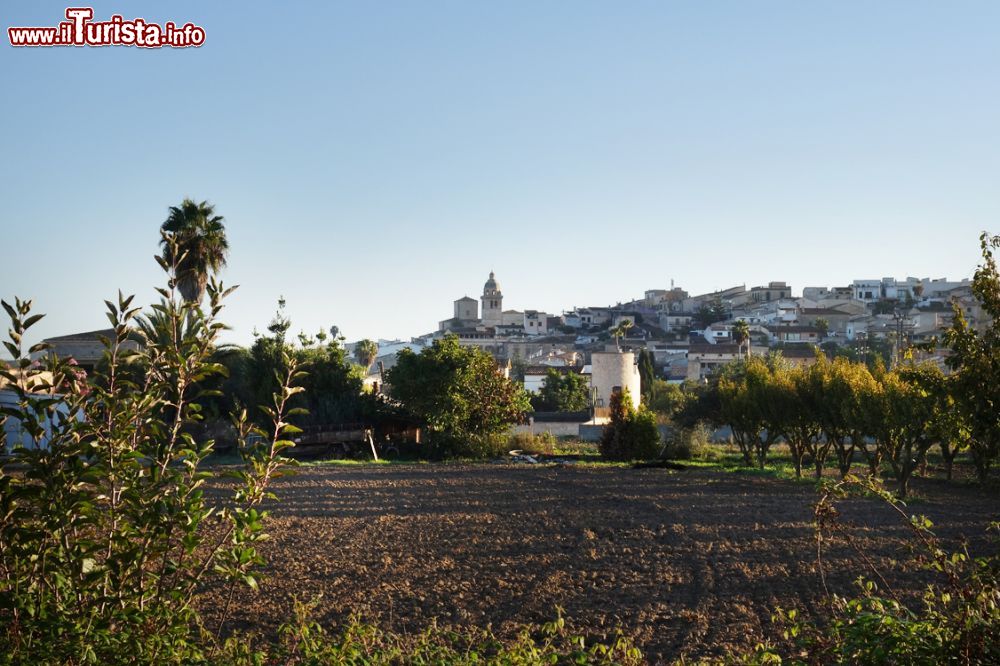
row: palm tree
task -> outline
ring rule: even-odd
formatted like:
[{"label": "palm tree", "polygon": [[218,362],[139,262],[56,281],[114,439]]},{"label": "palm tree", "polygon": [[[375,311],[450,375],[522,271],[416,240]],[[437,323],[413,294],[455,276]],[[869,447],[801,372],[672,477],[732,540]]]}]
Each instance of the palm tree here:
[{"label": "palm tree", "polygon": [[225,267],[229,248],[222,216],[216,215],[213,206],[206,201],[198,203],[186,198],[179,207],[170,207],[167,220],[161,225],[163,259],[175,268],[177,287],[185,301],[199,303],[203,298],[210,273],[216,272]]},{"label": "palm tree", "polygon": [[815,321],[815,326],[819,332],[819,336],[821,340],[825,338],[828,334],[830,325],[828,320],[824,318],[817,318]]},{"label": "palm tree", "polygon": [[627,335],[628,330],[633,326],[633,322],[628,319],[622,319],[620,323],[611,330],[611,334],[616,340],[616,345],[619,351],[621,351],[620,340]]},{"label": "palm tree", "polygon": [[747,346],[747,354],[749,357],[750,341],[750,331],[748,323],[744,320],[740,319],[732,326],[732,339],[737,343],[741,355],[744,342]]},{"label": "palm tree", "polygon": [[354,355],[359,364],[368,369],[377,356],[378,352],[378,344],[369,339],[363,339],[357,343],[354,349]]}]

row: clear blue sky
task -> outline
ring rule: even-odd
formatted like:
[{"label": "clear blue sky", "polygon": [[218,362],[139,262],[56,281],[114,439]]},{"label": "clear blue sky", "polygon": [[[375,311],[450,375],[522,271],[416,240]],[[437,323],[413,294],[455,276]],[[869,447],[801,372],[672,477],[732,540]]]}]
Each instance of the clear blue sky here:
[{"label": "clear blue sky", "polygon": [[[248,342],[254,325],[263,329],[283,293],[296,331],[339,325],[348,339],[415,335],[433,329],[462,295],[478,296],[490,269],[496,270],[508,307],[549,310],[614,302],[675,282],[692,292],[784,279],[794,286],[845,284],[854,278],[910,275],[957,278],[972,275],[980,230],[1000,231],[1000,2],[554,2],[119,2],[96,2],[94,15],[198,23],[208,32],[200,49],[70,48],[19,50],[0,45],[2,160],[0,164],[1,296],[30,296],[49,316],[37,329],[46,336],[104,327],[102,300],[122,289],[149,303],[159,276],[152,258],[167,207],[186,197],[211,200],[226,219],[233,252],[223,280],[241,285],[227,312],[234,341]],[[4,4],[2,26],[57,24],[67,4],[28,0]]]}]

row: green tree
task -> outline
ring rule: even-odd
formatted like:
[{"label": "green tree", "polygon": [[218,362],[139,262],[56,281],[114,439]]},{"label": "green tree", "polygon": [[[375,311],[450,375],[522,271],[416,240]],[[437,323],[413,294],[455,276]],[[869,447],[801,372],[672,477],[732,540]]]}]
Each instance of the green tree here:
[{"label": "green tree", "polygon": [[236,364],[233,369],[240,373],[241,378],[233,382],[238,393],[232,400],[246,408],[252,421],[258,424],[266,422],[267,416],[265,407],[268,403],[267,396],[271,395],[278,384],[279,379],[287,369],[289,346],[286,342],[286,336],[291,324],[285,313],[286,302],[281,296],[278,301],[277,309],[267,327],[268,335],[261,334],[254,330],[254,341],[245,357],[233,359]]},{"label": "green tree", "polygon": [[590,409],[590,396],[587,380],[581,375],[577,373],[562,373],[550,368],[547,372],[537,398],[532,401],[538,411],[575,412],[584,411]]},{"label": "green tree", "polygon": [[708,302],[702,304],[694,314],[693,321],[696,327],[700,329],[704,329],[714,323],[724,321],[727,317],[727,312],[725,306],[718,297]]},{"label": "green tree", "polygon": [[952,481],[955,457],[969,446],[970,432],[965,412],[958,408],[954,393],[953,385],[957,377],[953,375],[947,376],[937,372],[931,381],[925,382],[924,387],[932,395],[931,435],[938,443],[945,466],[946,478]]},{"label": "green tree", "polygon": [[964,416],[969,431],[969,449],[980,480],[985,480],[1000,451],[1000,279],[994,253],[1000,245],[1000,236],[991,236],[985,232],[979,237],[983,262],[977,269],[972,280],[972,292],[990,320],[980,332],[968,322],[962,309],[957,302],[953,303],[953,325],[945,332],[944,340],[951,352],[947,361],[954,374],[952,386],[955,403]]},{"label": "green tree", "polygon": [[222,389],[230,402],[246,407],[253,421],[257,423],[267,422],[267,396],[275,390],[279,379],[287,369],[288,359],[293,359],[305,374],[299,383],[306,391],[293,399],[292,406],[306,410],[294,416],[293,422],[299,425],[323,425],[350,422],[365,422],[373,425],[386,412],[378,396],[367,396],[362,393],[362,370],[350,363],[338,337],[298,335],[298,347],[289,342],[286,335],[292,324],[285,314],[286,300],[280,298],[276,312],[267,327],[268,334],[255,334],[255,340],[249,350],[229,353],[223,361],[230,369],[230,379]]},{"label": "green tree", "polygon": [[362,393],[363,375],[359,368],[348,361],[344,348],[335,340],[325,344],[315,343],[287,351],[296,361],[304,373],[300,383],[305,391],[294,404],[307,410],[294,422],[304,425],[323,425],[350,422],[364,422],[372,426],[381,414],[381,402],[377,396]]},{"label": "green tree", "polygon": [[823,401],[826,395],[831,368],[831,364],[825,356],[819,355],[816,363],[796,376],[796,399],[807,412],[801,425],[805,426],[811,420],[819,430],[812,437],[801,437],[801,442],[807,455],[811,458],[816,480],[822,477],[834,439],[824,432],[824,426],[834,417],[833,410],[826,410]]},{"label": "green tree", "polygon": [[774,375],[780,371],[780,358],[753,358],[728,365],[718,382],[721,421],[731,428],[733,439],[740,451],[747,467],[755,463],[763,470],[770,449],[780,436],[780,427],[776,427],[778,420]]},{"label": "green tree", "polygon": [[427,425],[430,436],[442,454],[459,454],[467,450],[472,440],[492,437],[502,434],[513,424],[521,420],[530,408],[530,402],[522,386],[503,376],[499,371],[496,361],[487,353],[472,347],[462,347],[454,335],[448,335],[416,354],[406,348],[400,352],[395,366],[388,371],[386,381],[390,395]]},{"label": "green tree", "polygon": [[878,413],[870,424],[882,460],[888,463],[897,481],[897,496],[902,499],[907,496],[910,478],[933,442],[932,419],[935,399],[934,388],[943,378],[937,366],[907,364],[891,372],[884,373],[880,379],[878,397],[870,402]]},{"label": "green tree", "polygon": [[828,320],[824,318],[817,318],[815,321],[815,326],[819,331],[819,336],[821,340],[826,337],[829,331],[830,325]]},{"label": "green tree", "polygon": [[378,353],[378,344],[369,339],[363,339],[356,344],[354,351],[355,358],[358,363],[367,370],[374,361]]},{"label": "green tree", "polygon": [[167,218],[161,226],[161,245],[163,253],[162,261],[167,265],[176,266],[176,285],[182,296],[188,302],[201,303],[210,275],[216,273],[226,265],[229,248],[222,216],[216,215],[214,207],[206,201],[199,203],[185,198],[180,206],[171,207]]},{"label": "green tree", "polygon": [[652,399],[652,393],[656,376],[653,353],[646,349],[641,349],[637,359],[637,365],[640,377],[640,385],[641,401],[647,406]]},{"label": "green tree", "polygon": [[[788,446],[792,456],[797,478],[801,477],[804,456],[808,453],[825,457],[818,449],[818,442],[821,432],[816,413],[815,397],[810,368],[797,367],[779,370],[771,375],[770,422],[768,426],[781,434]],[[817,468],[821,473],[822,463]]]},{"label": "green tree", "polygon": [[683,409],[689,400],[693,400],[694,396],[687,393],[679,386],[660,379],[655,379],[652,384],[651,397],[648,406],[653,412],[667,419],[672,419]]},{"label": "green tree", "polygon": [[612,393],[609,403],[609,421],[603,431],[599,446],[602,457],[609,460],[625,461],[630,460],[644,460],[656,457],[661,451],[660,435],[654,414],[643,406],[636,410],[632,405],[631,397],[627,389]]},{"label": "green tree", "polygon": [[869,430],[871,405],[879,385],[865,364],[853,363],[845,358],[837,358],[830,362],[820,358],[812,378],[817,417],[827,445],[835,452],[839,471],[843,478],[850,472],[855,452],[860,449],[868,454],[870,465],[875,469],[878,465],[878,448],[866,448],[866,440]]}]

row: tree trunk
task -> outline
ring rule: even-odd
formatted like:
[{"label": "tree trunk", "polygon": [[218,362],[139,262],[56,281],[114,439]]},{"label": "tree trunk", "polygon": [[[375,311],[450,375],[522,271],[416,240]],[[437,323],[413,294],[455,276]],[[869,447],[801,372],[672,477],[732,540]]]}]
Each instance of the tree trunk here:
[{"label": "tree trunk", "polygon": [[853,460],[854,448],[854,443],[848,448],[842,439],[835,440],[835,446],[837,453],[839,471],[842,479],[846,477],[850,472]]},{"label": "tree trunk", "polygon": [[987,457],[979,455],[973,455],[977,473],[977,477],[980,484],[985,483],[988,477],[990,466],[990,459]]},{"label": "tree trunk", "polygon": [[910,476],[911,469],[908,464],[902,473],[900,474],[898,490],[897,494],[898,498],[902,500],[906,499],[908,491],[908,483]]}]

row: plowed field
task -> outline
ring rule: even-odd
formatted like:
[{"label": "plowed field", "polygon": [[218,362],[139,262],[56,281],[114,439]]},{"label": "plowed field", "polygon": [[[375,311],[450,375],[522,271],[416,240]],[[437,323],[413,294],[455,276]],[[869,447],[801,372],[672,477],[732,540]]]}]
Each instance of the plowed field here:
[{"label": "plowed field", "polygon": [[[681,655],[714,656],[769,635],[770,613],[776,605],[821,614],[822,589],[816,568],[816,543],[811,521],[812,486],[757,476],[709,471],[479,464],[475,465],[418,465],[305,468],[274,486],[280,501],[271,505],[270,539],[262,549],[269,562],[261,592],[239,591],[230,626],[270,633],[291,614],[292,598],[322,595],[316,618],[333,629],[354,612],[385,628],[416,632],[430,623],[491,625],[503,635],[523,624],[550,621],[560,605],[572,626],[585,635],[600,635],[618,625],[634,638],[653,664]],[[923,498],[911,510],[929,516],[947,541],[970,537],[974,551],[992,548],[982,537],[985,523],[998,517],[998,498],[958,484],[918,480],[914,488]],[[856,545],[877,561],[906,556],[901,543],[907,531],[889,509],[873,500],[853,499],[843,506],[845,518],[855,523]],[[826,556],[831,592],[851,593],[852,581],[863,572],[857,552],[841,541]],[[895,573],[888,578],[904,593],[918,591],[923,581],[919,573]]]}]

